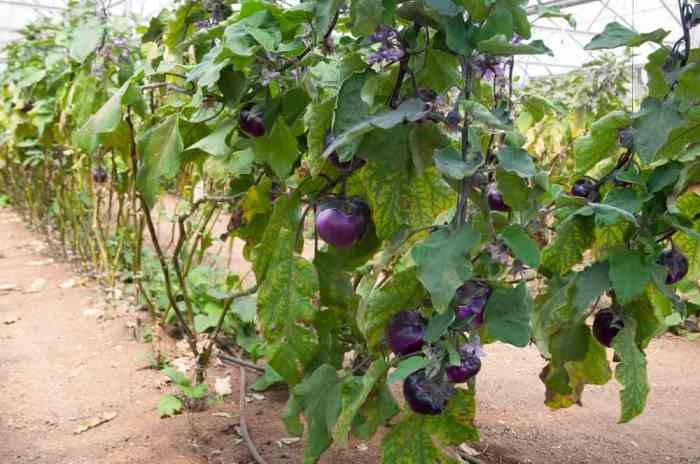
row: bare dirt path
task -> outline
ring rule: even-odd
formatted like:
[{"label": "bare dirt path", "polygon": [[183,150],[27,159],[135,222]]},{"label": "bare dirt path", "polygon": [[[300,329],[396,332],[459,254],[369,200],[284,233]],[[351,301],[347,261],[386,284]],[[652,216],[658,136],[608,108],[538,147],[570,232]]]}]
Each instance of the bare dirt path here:
[{"label": "bare dirt path", "polygon": [[[5,464],[146,464],[244,464],[253,462],[236,431],[238,371],[219,366],[210,370],[209,379],[230,375],[234,393],[206,411],[163,420],[157,418],[156,406],[161,394],[169,392],[160,373],[146,369],[142,354],[149,352],[149,345],[135,341],[127,323],[136,316],[124,305],[106,309],[97,301],[98,290],[91,285],[61,286],[76,276],[69,265],[49,262],[40,237],[27,231],[11,210],[0,209],[0,463]],[[520,350],[501,345],[489,345],[479,385],[477,418],[482,430],[481,459],[487,463],[582,464],[670,463],[700,464],[700,343],[668,336],[654,342],[648,352],[652,390],[646,413],[628,425],[618,425],[618,388],[615,384],[587,389],[583,407],[554,412],[543,406],[543,388],[537,376],[544,363],[534,349]],[[277,441],[287,437],[278,417],[286,399],[285,390],[267,392],[264,399],[251,401],[247,407],[248,426],[264,457],[271,463],[301,463],[301,443],[285,444]],[[378,463],[377,439],[366,448],[356,441],[349,450],[334,450],[322,459],[324,464]],[[117,414],[111,421],[76,435],[75,431],[97,416]]]}]

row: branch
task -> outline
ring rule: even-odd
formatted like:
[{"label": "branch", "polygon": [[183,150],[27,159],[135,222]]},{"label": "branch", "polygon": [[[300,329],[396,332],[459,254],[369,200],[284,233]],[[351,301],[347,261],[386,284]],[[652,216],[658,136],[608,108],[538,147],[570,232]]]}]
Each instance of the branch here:
[{"label": "branch", "polygon": [[235,365],[243,367],[248,368],[257,372],[261,373],[265,373],[265,368],[239,358],[226,355],[221,353],[217,355],[221,361],[225,364]]},{"label": "branch", "polygon": [[246,382],[246,375],[244,367],[240,367],[239,371],[240,383],[239,410],[239,421],[241,433],[250,453],[257,464],[268,464],[260,454],[249,434],[247,426],[247,422],[244,414],[246,399],[245,400]]},{"label": "branch", "polygon": [[166,82],[160,82],[158,83],[146,84],[141,87],[141,90],[146,91],[152,90],[160,88],[166,88],[167,90],[192,96],[194,93],[188,90],[178,86],[172,83]]},{"label": "branch", "polygon": [[[458,203],[458,210],[456,215],[458,222],[460,227],[466,220],[466,213],[468,197],[467,190],[469,186],[469,179],[465,177],[460,182],[460,189]],[[471,65],[467,57],[462,56],[460,59],[464,83],[462,94],[465,101],[469,100],[471,96]],[[462,161],[466,162],[468,158],[468,154],[470,146],[469,139],[469,115],[465,113],[463,122],[461,138],[462,142],[461,152],[462,156]]]}]

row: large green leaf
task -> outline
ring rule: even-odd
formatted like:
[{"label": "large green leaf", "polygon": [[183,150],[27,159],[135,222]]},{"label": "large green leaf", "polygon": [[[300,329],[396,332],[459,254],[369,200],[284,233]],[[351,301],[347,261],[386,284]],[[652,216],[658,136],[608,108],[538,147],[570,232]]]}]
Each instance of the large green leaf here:
[{"label": "large green leaf", "polygon": [[378,160],[369,163],[353,176],[349,185],[350,192],[364,198],[370,206],[378,237],[385,240],[404,227],[418,228],[432,225],[438,216],[455,204],[455,195],[434,167],[427,167],[422,175],[416,176],[412,171],[408,162],[401,166],[395,166],[391,161]]},{"label": "large green leaf", "polygon": [[308,435],[304,452],[304,464],[312,464],[318,461],[322,453],[332,444],[332,431],[341,410],[341,391],[343,379],[339,378],[334,367],[324,364],[319,367],[302,383],[294,387],[294,395],[299,407],[302,411],[308,427]]},{"label": "large green leaf", "polygon": [[186,149],[189,150],[199,149],[213,156],[225,156],[230,153],[231,149],[227,143],[228,136],[235,127],[235,122],[227,121],[219,125],[213,132]]},{"label": "large green leaf", "polygon": [[542,54],[553,55],[553,52],[540,40],[535,40],[529,43],[514,43],[503,35],[497,35],[487,40],[478,42],[478,48],[481,52],[493,55],[509,56],[520,55],[537,55]]},{"label": "large green leaf", "polygon": [[312,174],[316,175],[320,172],[325,162],[321,156],[326,147],[326,137],[330,130],[332,125],[334,110],[336,102],[335,98],[328,98],[322,101],[313,103],[309,105],[304,115],[304,122],[307,133],[308,155],[310,159],[312,170]]},{"label": "large green leaf", "polygon": [[305,364],[309,360],[316,348],[313,332],[306,326],[316,315],[317,309],[313,302],[319,287],[317,274],[313,265],[300,256],[295,255],[296,233],[282,227],[278,233],[266,277],[260,286],[258,297],[258,315],[261,331],[270,345],[271,358],[270,365],[292,385],[301,380],[301,373]]},{"label": "large green leaf", "polygon": [[659,29],[653,32],[640,34],[616,22],[606,24],[604,31],[592,38],[590,42],[585,47],[586,50],[592,50],[611,49],[621,47],[635,47],[650,41],[661,44],[663,40],[670,32]]},{"label": "large green leaf", "polygon": [[646,262],[644,254],[621,248],[612,252],[609,258],[610,266],[609,276],[619,302],[622,304],[626,304],[641,296],[644,292],[647,284],[651,280],[653,267]]},{"label": "large green leaf", "polygon": [[540,252],[537,243],[527,233],[521,226],[514,224],[509,226],[501,232],[501,236],[507,245],[512,251],[517,258],[525,264],[535,269],[539,268],[540,256]]},{"label": "large green leaf", "polygon": [[528,152],[522,149],[504,146],[498,150],[497,155],[498,162],[501,169],[517,174],[521,177],[525,178],[529,178],[535,175],[537,171],[533,161]]},{"label": "large green leaf", "polygon": [[528,346],[530,338],[530,321],[533,308],[533,301],[525,284],[521,282],[517,287],[496,288],[489,300],[484,313],[485,323],[490,336],[500,341],[520,347]]},{"label": "large green leaf", "polygon": [[93,18],[87,20],[74,31],[69,44],[69,53],[71,58],[79,63],[83,63],[90,54],[99,46],[104,34],[104,26],[98,18]]},{"label": "large green leaf", "polygon": [[472,269],[469,252],[479,241],[480,235],[470,225],[465,225],[452,233],[446,228],[433,232],[424,240],[413,248],[411,254],[418,268],[418,278],[430,293],[433,304],[439,311],[444,311],[454,296],[455,291],[472,276]]},{"label": "large green leaf", "polygon": [[581,216],[575,216],[567,220],[558,228],[556,237],[542,250],[541,257],[541,262],[542,266],[552,272],[563,275],[570,271],[573,266],[581,261],[583,254],[593,243],[594,237],[591,232],[593,229],[593,221],[591,217]]},{"label": "large green leaf", "polygon": [[612,376],[605,350],[591,335],[590,330],[586,325],[581,324],[566,327],[554,334],[550,341],[550,352],[552,356],[550,362],[542,372],[541,377],[547,388],[545,403],[551,408],[556,409],[569,407],[574,404],[580,404],[583,391],[586,384],[602,385],[608,382]]},{"label": "large green leaf", "polygon": [[293,194],[280,196],[275,205],[264,232],[260,240],[260,244],[256,248],[256,252],[254,266],[257,282],[261,283],[265,281],[269,268],[274,262],[274,258],[277,248],[277,244],[282,230],[296,231],[299,226],[300,219],[299,204],[299,194],[295,193]]},{"label": "large green leaf", "polygon": [[643,412],[650,389],[647,376],[647,366],[645,354],[638,347],[636,341],[637,322],[631,318],[626,318],[622,330],[614,337],[612,345],[620,360],[615,370],[615,377],[624,388],[620,391],[621,409],[620,423],[628,422],[635,417]]},{"label": "large green leaf", "polygon": [[411,99],[401,104],[398,109],[369,117],[347,129],[342,134],[338,134],[335,140],[332,144],[328,145],[322,155],[325,159],[332,153],[342,147],[356,140],[367,133],[377,129],[390,129],[402,123],[417,121],[425,116],[427,112],[425,105],[422,101],[415,99]]},{"label": "large green leaf", "polygon": [[404,309],[415,307],[421,302],[425,293],[417,277],[417,267],[412,267],[396,273],[380,286],[371,290],[369,294],[361,303],[358,309],[357,320],[358,327],[365,337],[369,348],[374,350],[382,340],[386,324],[393,315]]},{"label": "large green leaf", "polygon": [[358,0],[351,3],[351,11],[353,19],[352,26],[352,33],[358,36],[367,36],[373,33],[382,20],[382,17],[385,9],[381,0]]},{"label": "large green leaf", "polygon": [[342,387],[342,409],[334,428],[333,435],[334,440],[341,446],[346,447],[348,442],[348,435],[354,420],[361,408],[365,403],[370,395],[376,388],[378,383],[384,378],[389,367],[387,363],[382,359],[378,359],[372,363],[365,373],[361,378],[354,377]]},{"label": "large green leaf", "polygon": [[382,442],[382,464],[431,464],[442,463],[456,464],[458,461],[443,450],[441,446],[455,446],[464,442],[474,442],[479,440],[479,433],[473,422],[475,411],[474,391],[458,389],[454,396],[450,399],[445,410],[442,414],[435,416],[423,416],[407,412],[399,423],[393,426],[385,436]]},{"label": "large green leaf", "polygon": [[299,156],[299,152],[296,138],[286,123],[283,117],[279,117],[275,123],[270,134],[256,140],[255,147],[256,155],[260,161],[266,162],[280,179],[284,180],[290,175],[292,168]]},{"label": "large green leaf", "polygon": [[179,129],[179,115],[172,115],[143,135],[138,141],[139,152],[143,160],[136,179],[136,186],[147,205],[152,208],[155,204],[158,195],[161,189],[161,179],[174,179],[179,173],[183,159],[182,155],[184,150],[183,142]]},{"label": "large green leaf", "polygon": [[627,127],[632,123],[628,115],[622,111],[613,111],[594,123],[591,128],[591,135],[577,138],[574,142],[574,156],[576,163],[576,171],[579,175],[585,173],[592,168],[599,162],[606,158],[615,154],[620,147],[618,142],[620,129]]},{"label": "large green leaf", "polygon": [[132,104],[140,98],[132,85],[133,80],[129,80],[120,87],[104,105],[93,115],[92,115],[76,134],[76,142],[80,148],[89,153],[93,153],[97,148],[100,135],[116,131],[122,120],[123,110],[121,105]]},{"label": "large green leaf", "polygon": [[634,143],[637,150],[642,161],[647,164],[655,161],[658,152],[668,139],[672,131],[683,124],[683,119],[672,103],[668,102],[662,102],[654,98],[647,98],[642,104],[640,111],[635,117],[634,123],[635,133]]}]

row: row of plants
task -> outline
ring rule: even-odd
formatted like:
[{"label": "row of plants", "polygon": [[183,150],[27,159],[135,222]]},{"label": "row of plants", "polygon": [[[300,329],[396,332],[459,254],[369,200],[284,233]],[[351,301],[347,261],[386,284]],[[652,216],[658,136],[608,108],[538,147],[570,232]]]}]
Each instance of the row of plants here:
[{"label": "row of plants", "polygon": [[[558,409],[580,404],[585,385],[619,381],[622,423],[642,413],[649,391],[645,350],[652,339],[696,309],[700,271],[700,200],[696,193],[700,131],[700,52],[690,47],[690,30],[700,19],[699,5],[680,2],[685,36],[669,48],[667,30],[639,33],[612,22],[585,47],[592,51],[657,44],[645,67],[649,91],[635,112],[626,101],[624,74],[611,72],[605,57],[591,72],[604,74],[578,96],[556,99],[543,81],[522,92],[513,90],[514,56],[552,53],[542,41],[531,40],[533,20],[571,17],[543,4],[530,16],[526,0],[354,0],[317,0],[293,5],[262,1],[180,0],[143,25],[107,13],[92,2],[72,0],[61,20],[41,19],[24,29],[22,40],[6,46],[7,65],[2,74],[0,188],[22,214],[108,287],[119,279],[133,286],[156,324],[176,324],[198,362],[192,379],[167,371],[186,396],[202,398],[207,365],[222,334],[267,366],[259,385],[285,382],[290,392],[283,420],[290,434],[306,436],[304,462],[316,462],[333,443],[346,447],[350,436],[368,439],[383,428],[382,462],[455,462],[450,446],[480,439],[474,420],[477,380],[486,343],[500,342],[523,348],[534,343],[546,361],[541,375],[547,406]],[[236,238],[253,275],[236,274],[221,258]],[[403,381],[404,407],[389,386]],[[163,202],[165,191],[179,199],[174,209]],[[181,406],[169,399],[163,406],[170,414]],[[613,368],[606,349],[614,350]]]}]

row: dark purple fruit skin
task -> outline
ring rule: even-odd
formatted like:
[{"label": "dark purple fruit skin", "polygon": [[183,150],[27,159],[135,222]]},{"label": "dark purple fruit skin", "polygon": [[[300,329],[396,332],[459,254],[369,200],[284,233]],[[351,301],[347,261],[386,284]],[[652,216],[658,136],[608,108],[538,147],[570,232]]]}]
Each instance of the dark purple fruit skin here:
[{"label": "dark purple fruit skin", "polygon": [[571,190],[571,195],[579,197],[585,198],[591,201],[597,201],[599,198],[599,193],[596,188],[595,183],[589,179],[580,179],[575,182]]},{"label": "dark purple fruit skin", "polygon": [[659,258],[658,263],[666,268],[667,270],[666,284],[670,285],[678,282],[684,278],[687,274],[689,265],[688,260],[685,255],[676,248],[671,248],[673,249],[662,252]]},{"label": "dark purple fruit skin", "polygon": [[248,135],[256,138],[264,136],[266,132],[265,125],[261,114],[248,109],[245,109],[240,112],[239,121],[239,128]]},{"label": "dark purple fruit skin", "polygon": [[428,379],[424,370],[419,370],[404,380],[403,389],[404,397],[412,410],[416,413],[426,415],[438,415],[443,412],[450,398],[454,393],[454,389],[448,383],[440,383],[432,379]]},{"label": "dark purple fruit skin", "polygon": [[476,375],[481,370],[481,361],[479,357],[474,355],[462,359],[460,366],[448,366],[446,370],[449,381],[453,383],[463,383]]},{"label": "dark purple fruit skin", "polygon": [[593,334],[596,339],[602,346],[610,347],[614,338],[624,326],[623,321],[616,316],[614,312],[608,309],[606,309],[598,312],[595,317],[593,325]]},{"label": "dark purple fruit skin", "polygon": [[501,193],[493,186],[487,191],[487,201],[489,206],[492,211],[497,211],[506,212],[510,211],[510,207],[506,204]]},{"label": "dark purple fruit skin", "polygon": [[100,184],[106,182],[108,178],[108,175],[104,168],[100,167],[97,167],[93,169],[91,173],[94,183]]},{"label": "dark purple fruit skin", "polygon": [[483,323],[484,311],[492,292],[492,288],[474,281],[469,281],[457,290],[457,305],[456,319],[460,321],[466,320],[473,316],[472,325],[479,326]]},{"label": "dark purple fruit skin", "polygon": [[364,236],[369,224],[369,208],[362,200],[355,199],[351,200],[331,200],[322,204],[316,218],[316,229],[319,235],[325,242],[338,247],[349,247],[358,241]]},{"label": "dark purple fruit skin", "polygon": [[414,311],[404,310],[394,315],[387,325],[386,331],[386,335],[389,347],[394,354],[401,355],[413,354],[422,348],[424,343],[425,321],[421,315]]}]

